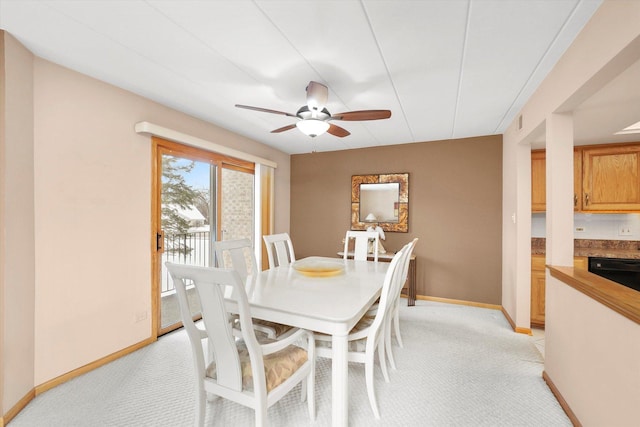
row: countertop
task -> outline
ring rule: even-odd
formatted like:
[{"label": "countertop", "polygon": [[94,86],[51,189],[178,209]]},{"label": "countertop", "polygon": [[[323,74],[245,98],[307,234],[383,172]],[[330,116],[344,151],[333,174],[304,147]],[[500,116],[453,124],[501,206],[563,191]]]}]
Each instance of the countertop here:
[{"label": "countertop", "polygon": [[[636,259],[640,259],[640,241],[608,240],[582,239],[574,239],[574,256],[585,257],[593,256],[600,257],[617,258]],[[532,238],[531,243],[531,251],[532,255],[545,255],[546,238]]]},{"label": "countertop", "polygon": [[619,285],[614,282],[590,273],[583,269],[568,267],[549,266],[549,270],[552,276],[572,287],[629,319],[640,325],[640,293],[630,288]]}]

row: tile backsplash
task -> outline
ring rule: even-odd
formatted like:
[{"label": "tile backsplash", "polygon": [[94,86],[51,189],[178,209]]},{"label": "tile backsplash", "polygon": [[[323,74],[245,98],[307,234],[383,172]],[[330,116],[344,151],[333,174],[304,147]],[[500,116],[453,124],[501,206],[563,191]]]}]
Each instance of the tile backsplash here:
[{"label": "tile backsplash", "polygon": [[[576,213],[574,216],[574,239],[581,239],[629,240],[640,240],[640,214],[635,213],[625,214],[594,214]],[[536,238],[541,237],[546,237],[546,213],[534,213],[532,216],[532,237]]]}]

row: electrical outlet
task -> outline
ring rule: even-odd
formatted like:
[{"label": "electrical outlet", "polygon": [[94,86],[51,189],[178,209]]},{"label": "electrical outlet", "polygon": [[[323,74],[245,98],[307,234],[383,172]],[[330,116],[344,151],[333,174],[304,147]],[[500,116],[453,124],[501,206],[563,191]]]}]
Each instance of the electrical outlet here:
[{"label": "electrical outlet", "polygon": [[632,231],[631,227],[628,225],[623,225],[619,227],[619,235],[622,236],[629,236],[633,234]]}]

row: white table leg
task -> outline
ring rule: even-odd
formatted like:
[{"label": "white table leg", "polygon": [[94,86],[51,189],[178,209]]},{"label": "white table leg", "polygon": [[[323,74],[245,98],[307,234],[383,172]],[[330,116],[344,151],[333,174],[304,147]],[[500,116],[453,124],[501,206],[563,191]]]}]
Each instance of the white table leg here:
[{"label": "white table leg", "polygon": [[348,392],[348,346],[347,335],[342,336],[334,335],[332,337],[332,423],[333,427],[344,426],[348,426],[348,407],[349,403]]}]

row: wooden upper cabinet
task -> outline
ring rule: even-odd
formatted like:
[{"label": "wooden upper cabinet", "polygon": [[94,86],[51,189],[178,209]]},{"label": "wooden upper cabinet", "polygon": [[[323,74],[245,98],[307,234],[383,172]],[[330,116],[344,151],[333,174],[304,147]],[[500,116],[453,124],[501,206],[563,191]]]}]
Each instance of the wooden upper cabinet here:
[{"label": "wooden upper cabinet", "polygon": [[582,163],[582,150],[578,149],[574,149],[574,164],[573,162],[574,170],[574,190],[573,201],[574,211],[581,211],[583,206],[582,201],[582,170],[583,172]]},{"label": "wooden upper cabinet", "polygon": [[[546,212],[546,152],[543,150],[536,150],[531,152],[531,163],[532,201],[532,212]],[[574,149],[574,188],[573,203],[575,211],[580,211],[582,207],[582,152],[578,149]]]},{"label": "wooden upper cabinet", "polygon": [[640,144],[632,145],[590,148],[583,148],[582,165],[583,170],[582,191],[582,211],[640,211]]},{"label": "wooden upper cabinet", "polygon": [[[640,143],[574,147],[574,190],[573,199],[574,211],[581,212],[640,212]],[[532,212],[546,212],[546,154],[544,150],[534,150],[531,154]]]},{"label": "wooden upper cabinet", "polygon": [[532,189],[531,194],[532,198],[531,203],[533,212],[544,212],[546,209],[546,171],[545,150],[540,151],[532,151],[531,156],[531,177]]}]

